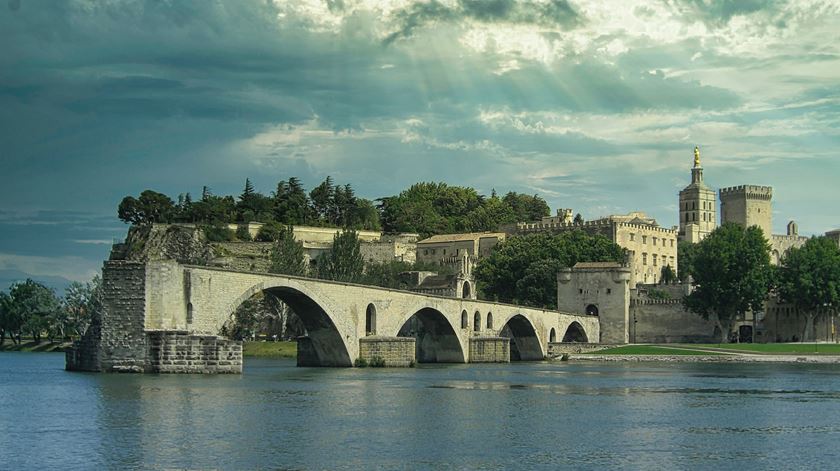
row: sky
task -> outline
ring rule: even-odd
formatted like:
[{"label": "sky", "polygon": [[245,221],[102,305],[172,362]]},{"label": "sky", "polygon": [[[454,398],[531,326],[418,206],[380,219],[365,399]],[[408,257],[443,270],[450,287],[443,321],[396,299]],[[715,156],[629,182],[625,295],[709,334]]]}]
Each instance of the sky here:
[{"label": "sky", "polygon": [[805,236],[840,228],[836,205],[840,193],[840,0],[647,0],[431,0],[170,1],[166,0],[0,0],[0,281],[27,276],[87,280],[98,271],[113,242],[124,237],[127,227],[115,217],[120,199],[151,188],[176,198],[179,193],[198,195],[206,184],[217,194],[239,194],[247,177],[266,195],[281,181],[295,175],[310,189],[329,175],[371,199],[395,194],[420,180],[475,187],[481,193],[514,191],[543,196],[554,209],[570,207],[588,219],[641,209],[668,227],[678,224],[678,191],[689,183],[694,145],[700,145],[706,183],[715,189],[740,184],[773,185],[773,226],[777,234],[794,218]]}]

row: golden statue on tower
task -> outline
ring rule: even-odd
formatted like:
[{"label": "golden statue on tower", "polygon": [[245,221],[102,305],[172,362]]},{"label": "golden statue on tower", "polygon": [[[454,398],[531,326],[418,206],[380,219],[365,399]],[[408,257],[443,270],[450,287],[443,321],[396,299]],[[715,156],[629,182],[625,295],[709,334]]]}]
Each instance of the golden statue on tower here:
[{"label": "golden statue on tower", "polygon": [[700,167],[700,155],[699,146],[695,146],[694,153],[694,167]]}]

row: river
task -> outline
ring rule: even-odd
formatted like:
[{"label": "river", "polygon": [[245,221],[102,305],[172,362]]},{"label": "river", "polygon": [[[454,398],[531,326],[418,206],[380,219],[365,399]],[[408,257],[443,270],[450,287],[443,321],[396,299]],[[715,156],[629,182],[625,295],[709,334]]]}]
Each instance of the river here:
[{"label": "river", "polygon": [[0,469],[558,469],[801,469],[836,468],[840,452],[840,365],[547,362],[479,365],[434,365],[410,369],[296,368],[291,360],[247,359],[242,376],[88,374],[64,372],[62,354],[0,352]]}]

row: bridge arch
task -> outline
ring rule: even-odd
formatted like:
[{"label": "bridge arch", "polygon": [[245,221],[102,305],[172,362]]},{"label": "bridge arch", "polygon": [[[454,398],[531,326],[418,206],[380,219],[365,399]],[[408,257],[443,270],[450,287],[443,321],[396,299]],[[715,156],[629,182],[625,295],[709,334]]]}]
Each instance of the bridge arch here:
[{"label": "bridge arch", "polygon": [[576,321],[573,321],[568,327],[561,342],[580,342],[584,343],[588,342],[588,338],[584,329],[582,325]]},{"label": "bridge arch", "polygon": [[[311,357],[306,359],[306,363],[313,366],[352,366],[351,350],[345,341],[351,336],[340,331],[332,315],[324,308],[326,304],[319,300],[318,296],[301,286],[295,286],[277,280],[277,284],[261,283],[252,286],[236,299],[227,311],[229,319],[239,306],[258,292],[267,292],[275,296],[289,306],[302,322],[307,334]],[[297,348],[302,349],[300,340]],[[302,358],[299,352],[298,359]]]},{"label": "bridge arch", "polygon": [[[461,340],[456,330],[446,316],[438,310],[430,307],[424,307],[415,312],[403,321],[397,335],[401,337],[414,337],[416,341],[415,345],[416,351],[415,360],[420,363],[464,363],[466,359]],[[466,317],[466,311],[462,312],[462,319]]]},{"label": "bridge arch", "polygon": [[509,338],[511,339],[510,350],[510,357],[511,361],[528,361],[543,360],[545,356],[542,345],[535,328],[529,319],[521,314],[516,314],[509,318],[500,331],[500,336]]},{"label": "bridge arch", "polygon": [[549,334],[549,342],[552,343],[556,342],[556,332],[555,328],[552,327]]}]

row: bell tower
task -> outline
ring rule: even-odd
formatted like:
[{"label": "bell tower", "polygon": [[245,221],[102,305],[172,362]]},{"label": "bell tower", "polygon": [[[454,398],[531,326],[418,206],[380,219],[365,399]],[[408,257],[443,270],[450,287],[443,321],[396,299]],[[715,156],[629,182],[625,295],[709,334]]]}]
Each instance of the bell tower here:
[{"label": "bell tower", "polygon": [[699,242],[716,228],[716,208],[717,202],[715,192],[703,182],[703,170],[699,147],[695,145],[693,157],[693,166],[691,170],[691,183],[679,193],[679,240],[694,243]]}]

